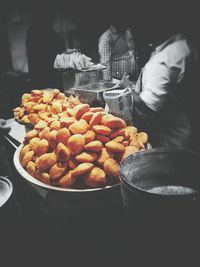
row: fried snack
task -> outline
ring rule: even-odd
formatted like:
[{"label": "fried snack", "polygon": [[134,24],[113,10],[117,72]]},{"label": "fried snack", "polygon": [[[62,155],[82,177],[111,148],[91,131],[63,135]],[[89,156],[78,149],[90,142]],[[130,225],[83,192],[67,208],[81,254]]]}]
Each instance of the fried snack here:
[{"label": "fried snack", "polygon": [[31,90],[32,95],[37,96],[41,96],[42,95],[42,91],[36,89],[32,89],[34,90]]},{"label": "fried snack", "polygon": [[124,128],[126,127],[126,124],[124,120],[120,118],[116,117],[112,117],[105,120],[107,121],[103,122],[105,123],[103,124],[111,129],[115,129]]},{"label": "fried snack", "polygon": [[40,131],[46,127],[47,127],[47,122],[46,122],[42,120],[41,120],[35,125],[34,129]]},{"label": "fried snack", "polygon": [[89,123],[94,113],[89,111],[90,112],[86,112],[85,114],[82,114],[84,115],[80,118],[86,120],[87,122],[88,123]]},{"label": "fried snack", "polygon": [[103,165],[105,161],[113,156],[112,153],[109,152],[106,148],[102,148],[102,149],[99,155],[97,160],[98,164]]},{"label": "fried snack", "polygon": [[109,136],[111,133],[111,129],[108,127],[101,125],[95,125],[91,128],[95,131],[95,133],[100,135]]},{"label": "fried snack", "polygon": [[53,130],[57,130],[57,131],[61,128],[61,124],[59,120],[56,120],[52,122],[50,126],[50,130],[52,131]]},{"label": "fried snack", "polygon": [[71,176],[78,176],[83,175],[92,170],[92,169],[94,165],[91,163],[83,163],[79,164],[75,169],[73,169],[71,174],[73,175]]},{"label": "fried snack", "polygon": [[52,166],[49,172],[49,178],[51,181],[56,180],[63,175],[67,168],[67,163],[65,162],[66,163],[62,162],[58,162]]},{"label": "fried snack", "polygon": [[44,90],[43,97],[43,103],[48,103],[49,105],[52,101],[54,96],[52,93],[45,91]]},{"label": "fried snack", "polygon": [[125,129],[121,129],[119,130],[113,131],[110,135],[109,137],[111,138],[109,139],[113,139],[118,136],[124,136],[125,134]]},{"label": "fried snack", "polygon": [[104,163],[103,166],[105,173],[109,176],[114,177],[118,177],[119,175],[119,165],[114,159],[110,158],[111,159],[107,159]]},{"label": "fried snack", "polygon": [[69,126],[69,130],[74,134],[82,134],[86,133],[88,129],[88,125],[86,121],[82,119],[79,119],[81,120],[75,122]]},{"label": "fried snack", "polygon": [[64,145],[65,144],[59,143],[57,146],[56,150],[57,160],[61,162],[67,162],[69,160],[71,152],[70,154],[70,152],[69,148]]},{"label": "fried snack", "polygon": [[24,102],[24,107],[26,112],[28,113],[32,112],[30,111],[34,109],[32,108],[37,104],[34,102],[26,102],[25,104]]},{"label": "fried snack", "polygon": [[83,136],[85,140],[85,142],[86,144],[94,140],[95,138],[95,132],[91,130],[88,130]]},{"label": "fried snack", "polygon": [[38,133],[40,133],[36,130],[34,129],[32,130],[27,133],[26,134],[25,139],[29,141],[33,138],[38,136]]},{"label": "fried snack", "polygon": [[56,163],[57,159],[56,154],[54,153],[47,153],[45,154],[44,154],[37,158],[35,162],[36,164],[37,169],[41,170],[39,171],[44,171],[49,169],[50,168]]},{"label": "fried snack", "polygon": [[122,143],[124,140],[124,136],[118,136],[113,139],[112,140],[113,142],[117,142]]},{"label": "fried snack", "polygon": [[94,141],[87,143],[84,147],[85,150],[87,151],[96,152],[101,151],[103,146],[101,142],[99,141]]},{"label": "fried snack", "polygon": [[50,134],[50,128],[48,127],[43,128],[45,129],[41,129],[43,130],[39,132],[39,137],[40,139],[44,139],[49,140]]},{"label": "fried snack", "polygon": [[107,143],[106,142],[105,146],[108,150],[114,153],[121,153],[125,151],[125,149],[124,145],[123,145],[120,143],[112,141],[111,141]]},{"label": "fried snack", "polygon": [[64,143],[62,144],[67,145],[67,142],[70,136],[71,136],[70,132],[67,128],[63,128],[58,130],[56,138],[57,138],[57,143]]},{"label": "fried snack", "polygon": [[106,175],[104,171],[100,168],[98,167],[94,167],[89,173],[84,176],[84,178],[83,178],[86,185],[92,188],[105,186],[107,182]]},{"label": "fried snack", "polygon": [[137,132],[137,128],[133,126],[128,126],[124,129],[125,131],[125,138],[128,139],[129,138],[131,134],[136,134]]},{"label": "fried snack", "polygon": [[38,115],[39,119],[47,121],[45,120],[48,120],[49,117],[51,117],[51,113],[49,112],[39,112]]},{"label": "fried snack", "polygon": [[102,116],[103,116],[102,112],[98,112],[94,113],[89,123],[90,130],[91,129],[92,129],[94,125],[97,125],[101,123]]},{"label": "fried snack", "polygon": [[27,93],[26,93],[22,95],[21,99],[22,105],[23,105],[30,100],[31,96],[31,94]]},{"label": "fried snack", "polygon": [[54,150],[56,148],[57,144],[57,133],[59,133],[55,130],[51,131],[50,130],[49,137],[49,144],[52,150],[53,149]]},{"label": "fried snack", "polygon": [[31,161],[30,160],[26,166],[26,169],[29,174],[34,177],[36,173],[36,166],[35,162]]},{"label": "fried snack", "polygon": [[109,137],[104,135],[97,135],[96,133],[95,139],[103,143],[104,144],[110,141]]},{"label": "fried snack", "polygon": [[22,150],[20,152],[20,160],[22,160],[27,152],[30,151],[30,147],[29,144],[25,144],[27,145],[23,146]]},{"label": "fried snack", "polygon": [[42,104],[37,104],[33,105],[32,110],[38,113],[40,111],[46,111],[47,105],[48,104],[46,104],[40,103]]},{"label": "fried snack", "polygon": [[83,152],[80,154],[75,156],[75,158],[78,162],[82,163],[86,162],[84,163],[90,163],[94,162],[97,158],[97,154],[96,153],[88,152]]},{"label": "fried snack", "polygon": [[75,155],[80,154],[83,149],[85,144],[85,140],[83,136],[84,135],[78,134],[77,134],[70,136],[67,143],[67,147],[68,147],[72,155]]},{"label": "fried snack", "polygon": [[101,123],[102,125],[106,125],[106,123],[109,119],[115,117],[111,114],[105,114],[107,115],[103,115],[102,118]]},{"label": "fried snack", "polygon": [[125,150],[122,156],[121,161],[122,161],[130,155],[139,151],[139,148],[132,146],[127,146],[125,149]]},{"label": "fried snack", "polygon": [[61,117],[60,119],[61,127],[67,127],[67,128],[76,121],[75,117],[63,117],[65,118]]},{"label": "fried snack", "polygon": [[35,153],[36,149],[36,148],[40,140],[40,138],[39,137],[35,137],[31,139],[29,143],[30,150],[33,150]]},{"label": "fried snack", "polygon": [[137,147],[139,150],[141,148],[141,144],[139,143],[142,143],[138,141],[137,135],[133,135],[130,137],[130,141],[129,145],[132,146]]},{"label": "fried snack", "polygon": [[84,114],[89,111],[89,105],[87,104],[78,104],[80,105],[76,105],[74,108],[75,113],[75,117],[78,121],[83,115]]},{"label": "fried snack", "polygon": [[[37,156],[39,156],[43,154],[46,154],[48,152],[49,148],[49,144],[47,140],[45,139],[41,139],[37,144],[34,150]],[[31,142],[33,140],[32,138]]]},{"label": "fried snack", "polygon": [[105,110],[101,107],[91,107],[89,110],[89,112],[93,112],[94,113],[103,111]]},{"label": "fried snack", "polygon": [[75,160],[76,159],[71,156],[68,162],[69,168],[73,170],[74,169],[79,165],[79,162]]},{"label": "fried snack", "polygon": [[74,109],[70,108],[69,109],[68,107],[67,112],[70,117],[75,117],[75,113],[76,113]]},{"label": "fried snack", "polygon": [[42,172],[39,170],[37,170],[35,174],[36,178],[42,182],[46,184],[50,184],[48,185],[52,184],[50,183],[49,174],[46,172]]},{"label": "fried snack", "polygon": [[64,188],[68,188],[72,186],[76,181],[77,180],[77,176],[72,176],[72,171],[70,170],[65,176],[61,177],[61,178],[58,182],[59,185]]},{"label": "fried snack", "polygon": [[137,137],[138,141],[139,141],[143,144],[146,144],[148,140],[148,136],[146,132],[142,132],[138,133]]},{"label": "fried snack", "polygon": [[26,153],[25,154],[23,158],[22,159],[21,163],[23,167],[27,167],[25,166],[29,163],[28,162],[32,161],[33,158],[35,153],[33,152],[35,151],[31,150]]},{"label": "fried snack", "polygon": [[60,102],[54,101],[52,104],[51,108],[51,112],[53,112],[55,114],[61,113],[62,111],[62,104]]}]

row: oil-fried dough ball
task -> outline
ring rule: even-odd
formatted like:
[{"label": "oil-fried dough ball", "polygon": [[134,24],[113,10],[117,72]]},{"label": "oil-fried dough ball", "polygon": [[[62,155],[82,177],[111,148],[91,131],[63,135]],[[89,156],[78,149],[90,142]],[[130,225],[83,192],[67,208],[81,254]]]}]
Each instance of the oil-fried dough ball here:
[{"label": "oil-fried dough ball", "polygon": [[63,117],[65,118],[61,117],[60,119],[61,125],[61,127],[67,127],[67,128],[76,121],[75,117]]},{"label": "oil-fried dough ball", "polygon": [[75,113],[76,113],[74,109],[70,108],[69,109],[68,107],[67,112],[70,117],[75,117]]},{"label": "oil-fried dough ball", "polygon": [[80,104],[74,107],[75,115],[75,117],[78,121],[82,116],[83,114],[89,111],[89,105],[87,104]]},{"label": "oil-fried dough ball", "polygon": [[88,143],[94,140],[95,138],[95,132],[91,130],[88,130],[83,136],[85,140],[85,143]]},{"label": "oil-fried dough ball", "polygon": [[132,146],[127,146],[125,149],[125,150],[122,156],[121,161],[122,161],[130,155],[139,151],[140,150],[136,147]]},{"label": "oil-fried dough ball", "polygon": [[69,148],[64,145],[65,144],[60,143],[57,145],[56,152],[57,156],[57,160],[63,162],[67,162],[69,160],[71,152],[70,154],[70,152]]},{"label": "oil-fried dough ball", "polygon": [[92,152],[82,152],[82,153],[76,156],[75,155],[75,159],[79,162],[84,163],[84,162],[89,163],[94,162],[97,158],[97,154]]},{"label": "oil-fried dough ball", "polygon": [[101,122],[102,116],[103,116],[102,112],[98,112],[94,113],[89,123],[89,127],[92,129],[93,126],[96,125],[100,124]]},{"label": "oil-fried dough ball", "polygon": [[137,128],[133,126],[128,126],[124,129],[125,131],[125,138],[128,139],[129,138],[131,134],[136,134],[137,132]]},{"label": "oil-fried dough ball", "polygon": [[123,144],[122,146],[122,144],[118,142],[111,141],[107,143],[106,142],[105,147],[110,151],[114,153],[121,153],[125,151],[125,148]]},{"label": "oil-fried dough ball", "polygon": [[42,95],[42,91],[41,90],[33,89],[32,91],[31,89],[31,94],[34,96],[41,96]]},{"label": "oil-fried dough ball", "polygon": [[104,170],[107,175],[113,177],[118,177],[119,175],[119,165],[114,159],[110,158],[111,159],[106,160],[103,165]]},{"label": "oil-fried dough ball", "polygon": [[101,124],[104,125],[106,125],[107,120],[114,117],[112,114],[105,114],[107,115],[103,115],[101,120]]},{"label": "oil-fried dough ball", "polygon": [[52,112],[56,114],[63,112],[62,111],[62,104],[60,102],[56,101],[55,100],[52,104],[51,109]]},{"label": "oil-fried dough ball", "polygon": [[69,171],[65,176],[61,177],[61,178],[58,182],[58,183],[61,187],[68,188],[72,186],[76,181],[77,180],[77,176],[72,176],[72,171]]},{"label": "oil-fried dough ball", "polygon": [[57,159],[56,154],[54,153],[47,153],[42,155],[36,159],[36,165],[37,169],[41,170],[39,171],[44,171],[49,169],[50,168],[56,163]]},{"label": "oil-fried dough ball", "polygon": [[33,108],[36,104],[35,102],[25,102],[27,103],[23,103],[25,104],[23,105],[27,113],[30,113]]},{"label": "oil-fried dough ball", "polygon": [[78,176],[83,175],[90,171],[92,170],[90,169],[92,169],[94,165],[91,163],[82,163],[80,164],[76,167],[76,168],[72,170],[72,176]]},{"label": "oil-fried dough ball", "polygon": [[79,165],[79,162],[74,159],[76,158],[70,157],[69,161],[68,162],[69,168],[73,170],[74,169]]},{"label": "oil-fried dough ball", "polygon": [[101,151],[103,146],[101,142],[97,140],[95,141],[94,141],[87,143],[84,147],[85,150],[88,151],[96,152]]},{"label": "oil-fried dough ball", "polygon": [[46,122],[42,120],[40,120],[35,126],[34,128],[39,131],[45,128],[46,126],[47,128],[47,122]]},{"label": "oil-fried dough ball", "polygon": [[40,133],[36,130],[34,129],[26,133],[25,139],[29,141],[33,138],[38,136],[38,133]]},{"label": "oil-fried dough ball", "polygon": [[69,130],[74,134],[82,134],[86,133],[88,129],[88,125],[86,121],[82,119],[79,119],[81,120],[75,122],[69,126]]},{"label": "oil-fried dough ball", "polygon": [[80,154],[80,153],[83,149],[85,144],[85,140],[83,136],[84,135],[78,134],[77,134],[70,136],[67,143],[67,147],[68,147],[72,155],[75,155]]},{"label": "oil-fried dough ball", "polygon": [[113,139],[112,140],[113,142],[117,142],[122,143],[124,140],[124,136],[118,136]]},{"label": "oil-fried dough ball", "polygon": [[53,98],[53,94],[49,92],[44,92],[43,95],[43,103],[48,103],[48,104],[52,102]]},{"label": "oil-fried dough ball", "polygon": [[104,135],[100,135],[96,134],[95,139],[103,143],[104,144],[110,141],[109,137]]},{"label": "oil-fried dough ball", "polygon": [[52,166],[49,172],[49,177],[51,181],[52,179],[52,181],[57,179],[63,175],[67,168],[67,163],[65,162],[66,163],[62,162],[58,162]]},{"label": "oil-fried dough ball", "polygon": [[31,150],[27,152],[24,156],[21,163],[23,167],[27,167],[25,166],[27,165],[30,160],[31,162],[34,156],[34,152],[35,151]]},{"label": "oil-fried dough ball", "polygon": [[48,120],[48,119],[51,115],[51,113],[47,112],[39,112],[38,115],[41,120]]},{"label": "oil-fried dough ball", "polygon": [[89,110],[89,111],[94,113],[103,111],[105,110],[101,107],[91,107]]},{"label": "oil-fried dough ball", "polygon": [[102,187],[106,185],[107,181],[105,172],[100,168],[98,167],[94,167],[89,173],[84,176],[84,181],[87,186],[93,188],[98,187]]},{"label": "oil-fried dough ball", "polygon": [[144,144],[146,144],[148,140],[148,136],[146,132],[140,132],[140,134],[139,132],[137,136],[138,140],[139,141]]},{"label": "oil-fried dough ball", "polygon": [[35,174],[36,178],[42,182],[46,184],[50,184],[48,185],[52,184],[50,183],[49,174],[46,172],[42,172],[39,170],[37,170]]},{"label": "oil-fried dough ball", "polygon": [[23,146],[22,150],[20,152],[20,160],[22,160],[25,154],[29,151],[30,151],[30,147],[29,144],[25,144],[27,145]]},{"label": "oil-fried dough ball", "polygon": [[43,130],[39,132],[39,135],[40,139],[46,139],[48,142],[50,133],[50,128],[48,127],[43,128],[45,129],[41,129]]},{"label": "oil-fried dough ball", "polygon": [[140,149],[141,145],[137,137],[137,135],[132,135],[130,138],[130,144],[128,145],[136,147],[139,149]]},{"label": "oil-fried dough ball", "polygon": [[120,118],[116,117],[110,117],[112,118],[108,118],[105,122],[104,125],[110,128],[110,129],[114,129],[125,128],[126,126],[126,124],[124,120]]},{"label": "oil-fried dough ball", "polygon": [[105,161],[113,156],[111,152],[110,154],[109,150],[108,152],[106,148],[102,148],[102,151],[100,153],[100,155],[99,155],[97,160],[98,164],[103,165],[103,164]]},{"label": "oil-fried dough ball", "polygon": [[103,135],[107,136],[111,134],[111,129],[108,127],[101,125],[95,125],[93,126],[93,130],[94,130],[96,134]]},{"label": "oil-fried dough ball", "polygon": [[26,93],[22,95],[21,99],[22,105],[23,105],[30,100],[31,96],[31,94],[27,93]]},{"label": "oil-fried dough ball", "polygon": [[30,160],[26,166],[26,169],[29,174],[34,177],[36,172],[36,166],[35,162],[31,161]]},{"label": "oil-fried dough ball", "polygon": [[28,117],[28,115],[24,115],[21,120],[23,123],[31,123]]},{"label": "oil-fried dough ball", "polygon": [[71,136],[70,131],[66,128],[61,128],[63,129],[59,129],[57,133],[57,142],[60,143],[64,143],[62,144],[67,145],[68,138]]},{"label": "oil-fried dough ball", "polygon": [[41,155],[47,153],[49,149],[49,144],[47,140],[46,139],[42,139],[40,140],[39,140],[37,145],[34,151],[35,151],[36,155],[40,156]]},{"label": "oil-fried dough ball", "polygon": [[33,110],[38,113],[40,111],[46,111],[47,105],[45,104],[36,104],[32,107],[32,111]]},{"label": "oil-fried dough ball", "polygon": [[110,135],[110,139],[113,139],[118,136],[124,136],[125,134],[125,129],[121,129],[119,130],[113,131]]},{"label": "oil-fried dough ball", "polygon": [[59,120],[56,120],[52,122],[50,128],[50,130],[59,130],[61,128],[61,124]]},{"label": "oil-fried dough ball", "polygon": [[82,114],[84,115],[80,118],[86,120],[87,122],[88,123],[89,123],[94,113],[89,111],[90,112],[86,112],[85,114]]},{"label": "oil-fried dough ball", "polygon": [[49,135],[49,143],[50,147],[54,150],[56,148],[57,144],[57,133],[59,133],[55,130],[54,130],[50,132]]},{"label": "oil-fried dough ball", "polygon": [[40,138],[39,137],[35,137],[31,139],[29,143],[30,150],[33,150],[35,153],[36,149],[36,148],[40,140]]}]

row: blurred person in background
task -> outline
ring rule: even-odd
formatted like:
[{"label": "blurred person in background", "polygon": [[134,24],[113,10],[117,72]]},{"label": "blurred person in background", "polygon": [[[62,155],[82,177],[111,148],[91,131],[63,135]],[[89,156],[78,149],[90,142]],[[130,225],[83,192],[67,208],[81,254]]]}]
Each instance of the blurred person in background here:
[{"label": "blurred person in background", "polygon": [[[200,150],[199,141],[198,121],[200,89],[198,85],[199,55],[199,42],[194,23],[185,21],[185,15],[180,13],[184,10],[169,7],[169,9],[162,7],[158,10],[158,6],[155,12],[148,8],[148,14],[144,14],[148,24],[145,24],[145,36],[152,45],[152,53],[150,58],[142,70],[135,87],[125,76],[120,83],[125,87],[132,87],[133,99],[133,121],[136,127],[149,133],[151,142],[153,146],[170,147],[180,147],[188,149]],[[141,23],[140,30],[142,31]]]},{"label": "blurred person in background", "polygon": [[28,62],[28,66],[32,84],[32,88],[55,88],[57,85],[57,75],[56,71],[53,66],[56,55],[62,53],[65,49],[65,45],[61,35],[53,30],[52,29],[53,24],[55,19],[56,12],[56,8],[55,4],[47,2],[46,5],[43,3],[39,5],[35,3],[33,9],[32,19],[27,35],[26,43],[27,49]]},{"label": "blurred person in background", "polygon": [[138,57],[135,45],[134,38],[134,34],[132,29],[130,26],[129,16],[122,16],[120,15],[122,11],[122,7],[115,7],[115,12],[110,14],[110,27],[100,36],[99,41],[98,48],[100,59],[100,63],[106,66],[108,68],[104,72],[104,80],[110,81],[115,78],[120,80],[124,74],[129,75],[130,81],[136,81],[138,76]]}]

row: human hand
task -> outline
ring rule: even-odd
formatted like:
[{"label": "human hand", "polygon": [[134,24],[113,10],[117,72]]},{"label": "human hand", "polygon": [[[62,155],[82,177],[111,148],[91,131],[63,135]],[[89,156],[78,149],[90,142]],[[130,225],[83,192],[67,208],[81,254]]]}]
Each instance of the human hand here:
[{"label": "human hand", "polygon": [[5,120],[0,118],[0,135],[3,135],[9,132],[11,128],[12,127],[8,126]]},{"label": "human hand", "polygon": [[132,88],[133,87],[133,83],[129,80],[129,77],[125,72],[119,84],[122,88],[126,88],[127,87]]}]

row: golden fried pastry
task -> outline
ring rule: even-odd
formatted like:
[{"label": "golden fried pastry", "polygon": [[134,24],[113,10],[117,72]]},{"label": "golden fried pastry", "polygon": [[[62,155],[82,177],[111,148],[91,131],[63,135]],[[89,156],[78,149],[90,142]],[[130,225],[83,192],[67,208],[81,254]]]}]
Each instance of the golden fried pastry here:
[{"label": "golden fried pastry", "polygon": [[35,162],[31,161],[30,160],[26,166],[26,169],[29,174],[34,177],[36,172],[36,166]]},{"label": "golden fried pastry", "polygon": [[45,91],[44,93],[43,91],[43,103],[47,103],[50,104],[52,102],[54,95],[50,92]]},{"label": "golden fried pastry", "polygon": [[118,142],[111,141],[107,143],[106,142],[105,146],[108,150],[114,153],[121,153],[125,151],[125,149],[124,145]]},{"label": "golden fried pastry", "polygon": [[57,138],[56,136],[57,140],[57,143],[64,143],[62,144],[67,145],[67,142],[70,136],[71,136],[70,131],[66,128],[61,128],[63,129],[59,129],[57,132]]},{"label": "golden fried pastry", "polygon": [[29,144],[25,144],[27,145],[23,146],[22,150],[20,152],[20,160],[22,160],[25,154],[29,151],[30,151],[30,147]]},{"label": "golden fried pastry", "polygon": [[103,111],[105,110],[101,107],[91,107],[89,110],[89,111],[94,113]]},{"label": "golden fried pastry", "polygon": [[48,127],[46,127],[40,131],[39,134],[39,138],[42,139],[46,139],[48,141],[49,140],[50,132],[50,128]]},{"label": "golden fried pastry", "polygon": [[105,114],[107,115],[103,115],[102,118],[101,123],[102,125],[106,125],[107,120],[114,117],[112,114]]},{"label": "golden fried pastry", "polygon": [[125,150],[122,156],[121,161],[122,161],[130,155],[139,151],[139,148],[132,146],[127,146],[125,149]]},{"label": "golden fried pastry", "polygon": [[27,140],[31,140],[32,138],[37,137],[39,132],[35,129],[32,130],[26,133],[25,139]]},{"label": "golden fried pastry", "polygon": [[128,126],[124,129],[125,131],[125,137],[127,140],[130,136],[130,134],[136,134],[137,132],[137,128],[133,126]]},{"label": "golden fried pastry", "polygon": [[114,159],[110,158],[111,159],[107,159],[104,163],[103,165],[105,173],[109,176],[114,177],[118,177],[119,175],[119,165]]},{"label": "golden fried pastry", "polygon": [[85,142],[86,144],[94,140],[95,138],[95,132],[91,130],[88,130],[83,136],[85,140]]},{"label": "golden fried pastry", "polygon": [[56,101],[55,100],[52,104],[51,109],[52,112],[56,114],[63,112],[62,111],[62,104],[60,102]]},{"label": "golden fried pastry", "polygon": [[28,115],[24,115],[21,120],[23,123],[31,123],[31,121],[29,119]]},{"label": "golden fried pastry", "polygon": [[102,149],[99,155],[97,160],[98,164],[103,165],[103,164],[105,161],[113,156],[112,153],[109,152],[106,148],[102,148]]},{"label": "golden fried pastry", "polygon": [[78,121],[83,115],[84,114],[89,111],[89,105],[87,104],[78,104],[80,105],[76,105],[74,108],[75,113],[75,117]]},{"label": "golden fried pastry", "polygon": [[72,155],[75,155],[80,154],[83,149],[85,144],[85,140],[83,136],[84,135],[78,134],[77,134],[70,136],[67,143],[67,147],[68,147]]},{"label": "golden fried pastry", "polygon": [[49,169],[50,168],[56,163],[57,159],[56,154],[54,153],[48,153],[44,154],[37,158],[35,163],[36,163],[37,170],[38,168],[40,171],[44,171]]},{"label": "golden fried pastry", "polygon": [[56,95],[56,100],[64,100],[65,98],[65,94],[60,92]]},{"label": "golden fried pastry", "polygon": [[140,143],[142,143],[138,141],[137,135],[134,135],[130,137],[130,141],[129,145],[131,146],[138,147],[136,148],[140,149],[141,145]]},{"label": "golden fried pastry", "polygon": [[27,103],[23,103],[25,104],[23,105],[25,109],[26,112],[29,113],[30,113],[33,108],[36,104],[35,102],[25,102]]},{"label": "golden fried pastry", "polygon": [[46,127],[47,127],[47,122],[46,122],[42,120],[40,120],[35,126],[34,128],[39,131],[40,131]]},{"label": "golden fried pastry", "polygon": [[92,170],[92,169],[94,165],[91,163],[82,163],[80,164],[79,164],[76,168],[72,170],[72,176],[78,176],[83,175]]},{"label": "golden fried pastry", "polygon": [[30,150],[33,150],[35,153],[36,149],[36,148],[40,140],[40,138],[39,137],[35,137],[31,139],[29,143]]},{"label": "golden fried pastry", "polygon": [[30,160],[31,162],[32,160],[34,155],[34,151],[32,150],[31,150],[27,152],[22,159],[21,163],[23,167],[27,167],[26,166]]},{"label": "golden fried pastry", "polygon": [[[47,153],[49,149],[49,144],[47,140],[46,139],[43,139],[39,140],[35,148],[36,149],[32,149],[35,151],[36,155],[40,156],[41,155]],[[32,138],[31,142],[33,140]]]},{"label": "golden fried pastry", "polygon": [[52,122],[50,126],[50,130],[52,131],[53,130],[57,130],[57,131],[61,128],[61,124],[59,120],[56,120]]},{"label": "golden fried pastry", "polygon": [[69,126],[69,130],[74,134],[82,134],[86,133],[88,129],[88,125],[86,121],[82,119],[79,119],[81,120],[75,122]]},{"label": "golden fried pastry", "polygon": [[23,105],[30,100],[31,96],[31,94],[27,93],[26,93],[22,95],[21,99],[22,105]]},{"label": "golden fried pastry", "polygon": [[112,140],[113,142],[117,142],[122,143],[124,140],[124,136],[118,136],[113,139]]},{"label": "golden fried pastry", "polygon": [[48,120],[49,117],[51,117],[51,113],[49,112],[40,112],[39,111],[38,116],[41,120]]},{"label": "golden fried pastry", "polygon": [[74,169],[79,165],[79,162],[74,159],[76,158],[70,157],[69,161],[68,162],[69,168],[73,170]]},{"label": "golden fried pastry", "polygon": [[42,111],[46,111],[47,105],[48,104],[35,104],[34,106],[33,104],[32,110],[34,110],[36,112]]},{"label": "golden fried pastry", "polygon": [[103,143],[104,144],[110,141],[109,137],[104,135],[97,135],[96,133],[95,139]]},{"label": "golden fried pastry", "polygon": [[106,175],[104,171],[100,168],[98,167],[94,167],[89,173],[85,175],[83,179],[84,179],[84,181],[87,186],[92,188],[105,186],[107,182]]},{"label": "golden fried pastry", "polygon": [[49,172],[49,179],[53,181],[54,180],[56,180],[63,175],[67,168],[67,163],[65,162],[58,162],[54,164],[51,168]]},{"label": "golden fried pastry", "polygon": [[102,116],[103,116],[102,112],[97,112],[95,113],[94,113],[89,123],[89,127],[92,129],[94,125],[97,125],[101,123]]},{"label": "golden fried pastry", "polygon": [[118,136],[124,136],[125,134],[125,129],[121,129],[119,130],[113,131],[110,135],[110,139],[113,139]]},{"label": "golden fried pastry", "polygon": [[69,108],[68,107],[67,112],[70,117],[75,117],[76,112],[75,111],[73,108]]},{"label": "golden fried pastry", "polygon": [[61,127],[67,127],[67,128],[76,121],[75,117],[63,117],[65,118],[61,117],[60,119],[61,125]]},{"label": "golden fried pastry", "polygon": [[84,147],[85,150],[87,151],[96,152],[101,151],[101,150],[103,146],[101,142],[97,140],[95,141],[94,141],[87,143]]},{"label": "golden fried pastry", "polygon": [[108,127],[101,125],[95,125],[91,128],[95,131],[96,134],[103,135],[107,136],[111,134],[111,129]]},{"label": "golden fried pastry", "polygon": [[83,152],[80,154],[75,156],[75,158],[78,162],[82,163],[86,162],[84,163],[89,163],[94,162],[97,158],[97,154],[92,152]]},{"label": "golden fried pastry", "polygon": [[126,126],[126,124],[124,120],[120,118],[116,117],[112,117],[107,119],[106,120],[104,124],[106,126],[110,128],[110,129],[114,129],[125,128]]},{"label": "golden fried pastry", "polygon": [[56,152],[57,156],[57,160],[61,162],[67,162],[69,160],[71,152],[70,152],[69,148],[64,145],[65,144],[60,143],[57,145]]},{"label": "golden fried pastry", "polygon": [[62,177],[61,178],[58,182],[58,183],[61,187],[68,188],[72,186],[76,181],[77,180],[77,176],[72,176],[72,171],[70,170],[67,174]]},{"label": "golden fried pastry", "polygon": [[46,184],[47,184],[51,185],[50,184],[49,174],[46,172],[42,172],[39,170],[37,170],[35,174],[36,178],[42,182]]},{"label": "golden fried pastry", "polygon": [[42,95],[42,91],[41,90],[33,89],[32,91],[31,89],[31,94],[34,96],[41,96]]},{"label": "golden fried pastry", "polygon": [[56,148],[57,144],[57,133],[59,133],[55,130],[51,131],[50,130],[49,137],[49,141],[48,139],[49,143],[49,144],[52,150],[53,149],[54,150]]},{"label": "golden fried pastry", "polygon": [[138,141],[139,141],[144,144],[146,144],[148,140],[148,136],[146,132],[142,132],[138,133],[137,137]]},{"label": "golden fried pastry", "polygon": [[82,117],[80,118],[86,120],[87,122],[88,123],[89,123],[94,113],[89,111],[89,112],[84,113]]}]

